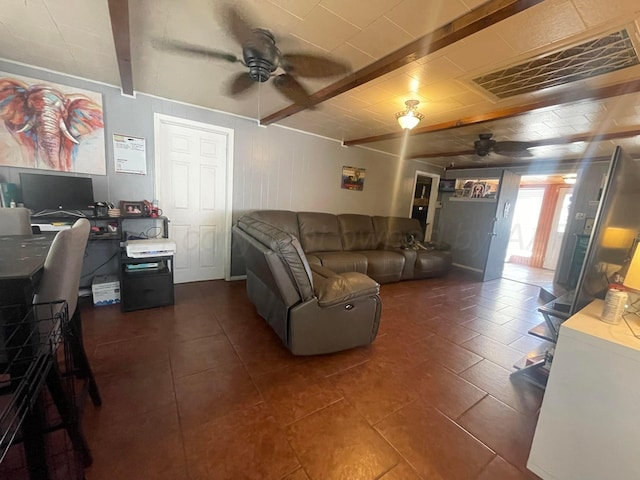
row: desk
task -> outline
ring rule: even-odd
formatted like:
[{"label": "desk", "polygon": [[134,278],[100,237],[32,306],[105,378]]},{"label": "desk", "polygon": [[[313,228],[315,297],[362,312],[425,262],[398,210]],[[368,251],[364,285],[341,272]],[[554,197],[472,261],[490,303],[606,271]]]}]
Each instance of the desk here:
[{"label": "desk", "polygon": [[637,459],[640,424],[640,384],[637,379],[640,368],[640,339],[634,337],[626,324],[611,325],[600,321],[603,300],[596,300],[564,322],[561,326],[552,367],[527,465],[529,469],[545,480],[601,480],[609,477],[618,480],[636,480],[640,478],[640,464]]},{"label": "desk", "polygon": [[[30,347],[25,358],[33,358],[33,364],[23,363],[16,367],[9,366],[6,373],[12,378],[18,378],[24,382],[28,382],[26,390],[21,390],[19,384],[14,385],[12,393],[16,395],[19,403],[28,398],[33,402],[26,414],[22,426],[25,454],[31,479],[49,479],[44,442],[44,429],[41,387],[45,381],[73,444],[83,454],[85,463],[91,462],[90,452],[74,418],[73,403],[62,388],[61,379],[48,345],[44,344],[42,351]],[[34,293],[44,269],[44,264],[54,236],[39,235],[35,236],[0,236],[0,307],[9,307],[13,311],[22,309],[22,314],[26,314],[32,303]],[[5,357],[11,358],[8,353],[14,345],[16,336],[7,335],[14,340],[1,344],[5,352]],[[32,369],[40,372],[41,376],[27,375]],[[29,324],[24,321],[17,327],[12,325],[14,329]],[[12,312],[11,317],[17,316]],[[0,452],[1,459],[4,452]]]},{"label": "desk", "polygon": [[[31,305],[35,288],[42,274],[45,262],[53,237],[44,235],[30,236],[17,235],[19,236],[0,236],[0,306],[17,305],[24,305],[23,314],[25,314],[29,305]],[[31,412],[25,419],[23,426],[23,431],[26,451],[32,477],[40,476],[44,479],[48,476],[47,472],[44,441],[42,437],[42,409],[41,402],[36,402]]]},{"label": "desk", "polygon": [[15,236],[0,236],[0,306],[18,304],[31,305],[34,290],[42,274],[45,260],[54,237],[47,235],[26,236],[19,235]]}]

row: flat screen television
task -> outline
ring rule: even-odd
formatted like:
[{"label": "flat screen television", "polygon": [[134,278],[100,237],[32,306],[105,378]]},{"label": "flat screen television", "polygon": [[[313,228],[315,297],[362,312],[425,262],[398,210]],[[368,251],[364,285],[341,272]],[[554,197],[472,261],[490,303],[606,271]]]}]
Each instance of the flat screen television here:
[{"label": "flat screen television", "polygon": [[91,205],[94,203],[92,179],[85,177],[74,177],[70,176],[20,173],[20,182],[23,204],[37,215],[47,212],[71,212],[91,209]]},{"label": "flat screen television", "polygon": [[633,248],[637,246],[637,238],[640,233],[640,216],[637,209],[640,204],[640,163],[624,153],[620,147],[616,147],[609,168],[605,185],[602,192],[591,235],[585,254],[585,259],[577,283],[570,311],[572,316],[596,298],[603,299],[610,283],[619,283],[620,278],[625,273],[633,253]]}]

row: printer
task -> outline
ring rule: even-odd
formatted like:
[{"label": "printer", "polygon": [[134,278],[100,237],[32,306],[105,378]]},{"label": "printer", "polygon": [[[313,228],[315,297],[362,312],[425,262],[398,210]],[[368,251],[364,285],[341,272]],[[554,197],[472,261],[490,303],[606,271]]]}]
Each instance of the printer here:
[{"label": "printer", "polygon": [[173,256],[176,251],[176,244],[173,240],[166,238],[156,238],[150,239],[129,240],[125,242],[126,255],[131,258],[143,258],[163,256]]}]

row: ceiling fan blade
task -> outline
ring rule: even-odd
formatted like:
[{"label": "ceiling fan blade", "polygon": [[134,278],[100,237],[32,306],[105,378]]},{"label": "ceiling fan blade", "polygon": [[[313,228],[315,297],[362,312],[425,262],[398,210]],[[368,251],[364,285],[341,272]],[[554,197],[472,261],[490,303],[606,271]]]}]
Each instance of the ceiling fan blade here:
[{"label": "ceiling fan blade", "polygon": [[338,61],[319,55],[298,53],[292,54],[285,54],[281,56],[281,66],[287,73],[292,73],[298,76],[312,78],[320,78],[344,75],[350,70],[350,66],[343,62]]},{"label": "ceiling fan blade", "polygon": [[531,158],[535,156],[532,153],[525,149],[526,150],[512,150],[504,151],[499,149],[495,149],[494,152],[499,155],[516,158]]},{"label": "ceiling fan blade", "polygon": [[230,32],[238,43],[242,46],[252,38],[254,28],[246,21],[242,17],[237,9],[228,5],[224,10],[222,16],[226,25],[228,26]]},{"label": "ceiling fan blade", "polygon": [[466,151],[443,152],[429,153],[425,153],[413,154],[406,157],[407,159],[424,158],[431,158],[450,157],[471,155],[475,155],[475,150],[464,150]]},{"label": "ceiling fan blade", "polygon": [[536,145],[532,142],[518,141],[499,141],[494,144],[494,149],[497,153],[501,153],[503,152],[508,153],[519,152],[524,151]]},{"label": "ceiling fan blade", "polygon": [[245,93],[257,83],[250,77],[248,72],[243,72],[238,74],[237,74],[229,84],[228,87],[228,91],[229,95],[234,96],[239,95]]},{"label": "ceiling fan blade", "polygon": [[306,105],[308,102],[309,92],[291,75],[286,73],[276,76],[273,80],[274,85],[283,95],[296,104],[301,105]]},{"label": "ceiling fan blade", "polygon": [[211,59],[218,59],[227,61],[231,63],[239,62],[239,60],[235,55],[214,49],[199,46],[178,41],[168,40],[156,40],[151,44],[156,48],[176,53],[204,57]]}]

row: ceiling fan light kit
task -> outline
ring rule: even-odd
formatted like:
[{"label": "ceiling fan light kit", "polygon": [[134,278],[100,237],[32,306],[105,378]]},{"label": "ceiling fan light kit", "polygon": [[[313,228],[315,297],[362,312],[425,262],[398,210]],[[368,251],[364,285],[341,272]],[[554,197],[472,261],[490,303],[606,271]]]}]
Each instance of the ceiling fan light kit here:
[{"label": "ceiling fan light kit", "polygon": [[397,112],[395,116],[402,129],[412,130],[425,116],[417,111],[417,106],[420,102],[417,100],[408,100],[405,102],[406,108],[407,107],[405,111]]}]

